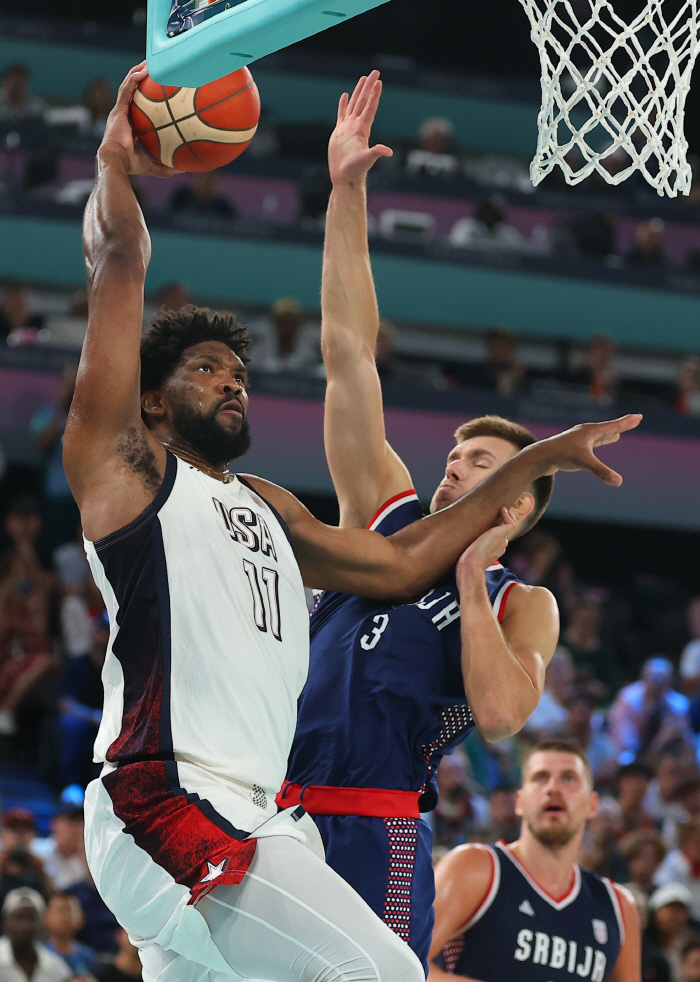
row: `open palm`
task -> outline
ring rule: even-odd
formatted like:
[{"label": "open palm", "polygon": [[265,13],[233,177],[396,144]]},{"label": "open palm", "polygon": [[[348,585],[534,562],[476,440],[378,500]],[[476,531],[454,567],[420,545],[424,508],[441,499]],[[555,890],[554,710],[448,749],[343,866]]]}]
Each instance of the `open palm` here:
[{"label": "open palm", "polygon": [[351,97],[344,93],[339,102],[337,122],[329,142],[328,156],[330,176],[334,184],[344,183],[353,184],[363,181],[367,173],[379,157],[392,155],[391,149],[382,145],[369,146],[369,137],[376,113],[382,86],[378,71],[373,71],[370,75],[359,80]]}]

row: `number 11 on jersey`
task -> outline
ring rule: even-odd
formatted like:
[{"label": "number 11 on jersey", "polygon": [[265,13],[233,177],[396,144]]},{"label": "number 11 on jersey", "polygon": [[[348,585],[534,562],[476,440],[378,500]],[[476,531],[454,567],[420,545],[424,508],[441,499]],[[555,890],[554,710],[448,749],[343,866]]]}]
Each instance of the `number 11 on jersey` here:
[{"label": "number 11 on jersey", "polygon": [[[279,597],[279,576],[277,571],[263,566],[259,576],[257,566],[247,559],[243,559],[243,567],[248,580],[252,595],[253,603],[253,617],[257,628],[262,632],[267,632],[269,623],[269,630],[278,641],[282,641],[281,632]],[[260,581],[261,579],[265,589],[265,596],[261,588]]]}]

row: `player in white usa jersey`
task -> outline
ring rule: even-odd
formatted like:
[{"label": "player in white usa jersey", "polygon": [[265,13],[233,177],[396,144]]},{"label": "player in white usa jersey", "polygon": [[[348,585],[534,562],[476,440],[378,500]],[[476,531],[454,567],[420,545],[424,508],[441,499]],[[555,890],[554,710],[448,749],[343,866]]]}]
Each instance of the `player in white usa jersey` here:
[{"label": "player in white usa jersey", "polygon": [[95,750],[104,770],[86,793],[88,859],[97,887],[140,949],[146,982],[240,977],[307,982],[318,979],[418,982],[423,971],[413,954],[319,858],[313,825],[300,808],[277,814],[273,797],[281,784],[294,727],[296,701],[308,668],[308,629],[302,584],[403,602],[421,595],[536,477],[560,469],[588,469],[612,485],[622,479],[596,459],[592,448],[617,440],[639,417],[580,427],[522,451],[459,503],[388,538],[363,530],[330,528],[315,520],[291,494],[259,478],[230,475],[228,462],[247,449],[246,334],[231,315],[190,308],[158,317],[141,342],[144,278],[150,255],[149,237],[129,180],[130,173],[170,174],[137,151],[128,119],[129,101],[146,68],[142,63],[123,82],[98,155],[96,184],[84,214],[84,243],[90,295],[89,324],[64,443],[65,470],[81,512],[88,556],[110,612],[110,643],[104,671],[105,713]]}]

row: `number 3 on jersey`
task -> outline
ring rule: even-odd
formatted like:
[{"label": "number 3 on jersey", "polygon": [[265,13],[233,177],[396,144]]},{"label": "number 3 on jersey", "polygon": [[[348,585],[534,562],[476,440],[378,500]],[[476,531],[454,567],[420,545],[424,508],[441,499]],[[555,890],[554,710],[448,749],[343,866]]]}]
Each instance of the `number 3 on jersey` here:
[{"label": "number 3 on jersey", "polygon": [[[264,567],[260,570],[260,577],[256,565],[248,560],[244,559],[243,565],[251,590],[253,602],[253,615],[256,626],[262,632],[267,632],[269,623],[269,630],[278,641],[282,641],[281,634],[279,599],[279,576],[277,571]],[[261,589],[260,578],[265,586],[265,597]]]}]

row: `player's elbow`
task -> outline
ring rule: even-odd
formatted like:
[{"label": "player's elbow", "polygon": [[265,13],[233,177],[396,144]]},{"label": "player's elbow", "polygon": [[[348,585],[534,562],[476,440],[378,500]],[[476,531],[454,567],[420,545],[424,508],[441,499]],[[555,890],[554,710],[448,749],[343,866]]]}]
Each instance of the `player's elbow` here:
[{"label": "player's elbow", "polygon": [[483,738],[490,743],[496,743],[518,733],[522,728],[527,720],[529,713],[525,715],[507,706],[492,705],[484,707],[476,707],[470,704],[477,727]]}]

